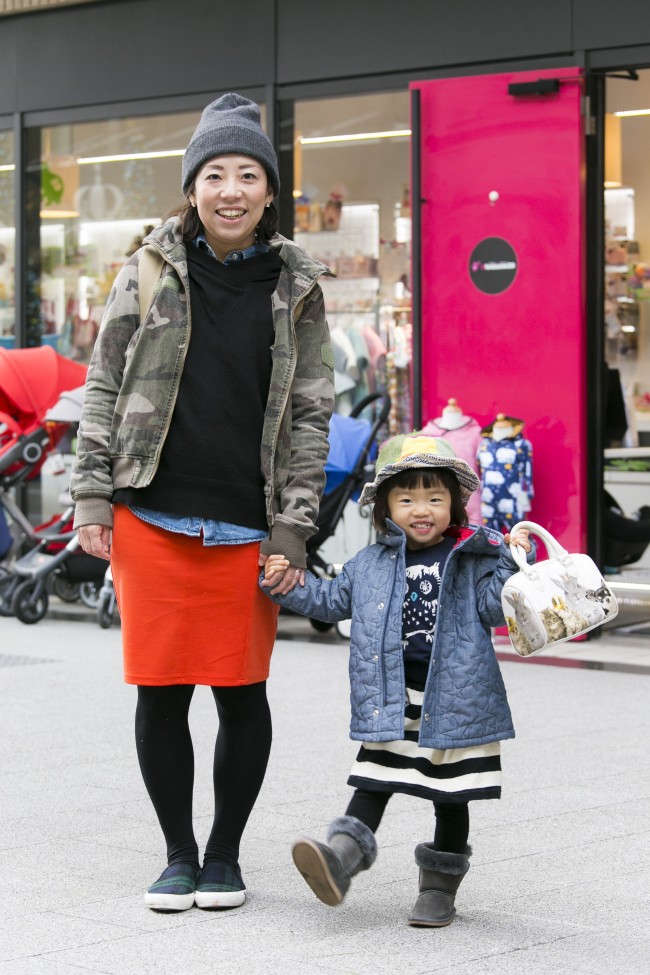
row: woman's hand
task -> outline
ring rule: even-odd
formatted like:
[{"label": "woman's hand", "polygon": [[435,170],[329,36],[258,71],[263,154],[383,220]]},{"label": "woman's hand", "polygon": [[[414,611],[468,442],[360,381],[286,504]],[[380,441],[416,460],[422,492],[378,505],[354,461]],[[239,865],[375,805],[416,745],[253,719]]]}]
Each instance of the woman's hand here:
[{"label": "woman's hand", "polygon": [[297,584],[304,586],[305,576],[305,570],[291,565],[285,556],[278,554],[267,556],[260,554],[259,564],[264,566],[264,573],[265,577],[261,584],[264,587],[269,588],[271,595],[279,594],[284,595],[291,591]]},{"label": "woman's hand", "polygon": [[110,560],[111,539],[112,531],[110,527],[102,525],[87,525],[77,529],[77,536],[83,550],[87,554],[95,556],[106,560]]},{"label": "woman's hand", "polygon": [[505,534],[504,539],[505,543],[509,545],[520,546],[529,554],[531,550],[531,545],[529,541],[529,531],[526,529],[519,529],[513,534]]}]

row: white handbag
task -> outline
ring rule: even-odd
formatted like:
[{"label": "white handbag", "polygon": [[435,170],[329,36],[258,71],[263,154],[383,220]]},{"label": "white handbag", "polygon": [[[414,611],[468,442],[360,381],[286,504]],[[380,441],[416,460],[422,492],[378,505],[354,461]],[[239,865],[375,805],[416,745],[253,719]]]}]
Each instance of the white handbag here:
[{"label": "white handbag", "polygon": [[618,612],[617,602],[594,561],[585,554],[569,554],[546,529],[533,522],[521,521],[510,529],[511,536],[519,529],[526,529],[544,541],[549,555],[548,559],[532,565],[527,564],[525,550],[519,546],[511,546],[510,551],[521,570],[508,579],[502,591],[502,606],[512,646],[519,655],[526,656],[539,652],[547,647],[572,639],[614,618]]}]

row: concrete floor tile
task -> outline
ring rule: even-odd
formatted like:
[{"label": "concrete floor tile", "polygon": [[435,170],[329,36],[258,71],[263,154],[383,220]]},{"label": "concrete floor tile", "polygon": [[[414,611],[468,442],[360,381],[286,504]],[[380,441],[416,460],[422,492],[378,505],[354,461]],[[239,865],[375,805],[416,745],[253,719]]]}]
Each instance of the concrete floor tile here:
[{"label": "concrete floor tile", "polygon": [[73,965],[63,960],[60,952],[47,952],[46,954],[0,963],[0,975],[107,975],[106,970],[99,968],[81,968],[77,965]]},{"label": "concrete floor tile", "polygon": [[[237,975],[391,975],[402,969],[412,975],[629,975],[643,975],[650,881],[650,812],[646,744],[650,733],[648,676],[507,662],[502,665],[518,735],[503,746],[504,798],[471,805],[472,866],[458,896],[458,919],[441,930],[411,929],[406,922],[418,888],[413,846],[433,836],[432,804],[400,795],[392,798],[378,833],[379,856],[373,869],[356,877],[344,905],[333,910],[318,902],[292,864],[289,845],[299,835],[323,836],[328,822],[344,811],[352,792],[345,780],[359,744],[348,740],[347,644],[335,638],[319,644],[296,618],[290,640],[277,642],[269,688],[275,741],[267,777],[243,839],[241,858],[250,897],[237,911],[161,915],[147,911],[141,896],[164,864],[162,835],[141,780],[133,743],[134,688],[122,685],[119,632],[80,622],[44,620],[36,628],[1,619],[2,636],[18,653],[53,658],[55,663],[5,669],[0,759],[0,975],[218,975],[222,970]],[[195,814],[197,839],[204,843],[213,820],[212,753],[217,724],[210,690],[198,687],[189,713],[196,753]]]},{"label": "concrete floor tile", "polygon": [[10,926],[14,918],[21,918],[37,910],[44,913],[55,912],[63,904],[72,911],[78,904],[101,903],[108,900],[132,895],[132,884],[111,884],[92,879],[80,883],[79,878],[60,874],[53,876],[39,874],[30,882],[14,883],[11,890],[4,890],[0,896],[0,923],[5,926]]},{"label": "concrete floor tile", "polygon": [[124,927],[103,921],[90,921],[53,912],[30,913],[18,918],[12,918],[10,924],[3,924],[0,933],[0,958],[4,961],[15,961],[46,952],[66,950],[88,945],[109,945],[112,941],[123,939],[128,932]]}]

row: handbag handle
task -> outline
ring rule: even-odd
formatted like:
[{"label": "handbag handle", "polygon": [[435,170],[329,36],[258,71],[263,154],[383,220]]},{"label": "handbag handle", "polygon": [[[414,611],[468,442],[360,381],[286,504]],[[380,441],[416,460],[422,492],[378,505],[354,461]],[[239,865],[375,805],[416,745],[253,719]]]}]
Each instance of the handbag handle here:
[{"label": "handbag handle", "polygon": [[[572,565],[571,556],[547,530],[535,522],[529,521],[521,521],[514,525],[508,533],[512,536],[518,529],[526,529],[531,534],[535,535],[544,541],[550,558],[556,558],[568,566]],[[521,570],[530,574],[535,574],[534,568],[527,563],[526,552],[520,545],[510,545],[510,553]]]}]

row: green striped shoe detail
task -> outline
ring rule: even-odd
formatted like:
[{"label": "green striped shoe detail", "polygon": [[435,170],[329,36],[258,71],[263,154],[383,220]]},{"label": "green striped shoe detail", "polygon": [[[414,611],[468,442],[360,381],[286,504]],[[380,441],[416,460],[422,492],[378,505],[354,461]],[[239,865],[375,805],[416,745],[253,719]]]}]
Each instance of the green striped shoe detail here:
[{"label": "green striped shoe detail", "polygon": [[153,910],[168,912],[187,910],[193,906],[197,882],[200,872],[199,867],[190,864],[178,863],[170,865],[166,868],[156,882],[151,885],[145,894],[145,904]]},{"label": "green striped shoe detail", "polygon": [[223,862],[209,862],[203,866],[196,889],[200,892],[235,892],[244,891],[245,887],[239,866]]},{"label": "green striped shoe detail", "polygon": [[148,888],[148,892],[152,893],[157,892],[176,893],[181,894],[194,892],[196,888],[196,872],[189,874],[184,874],[171,877],[167,877],[163,876]]},{"label": "green striped shoe detail", "polygon": [[246,901],[246,891],[239,866],[221,862],[208,862],[202,869],[195,895],[196,906],[204,910],[218,910],[239,907]]}]

